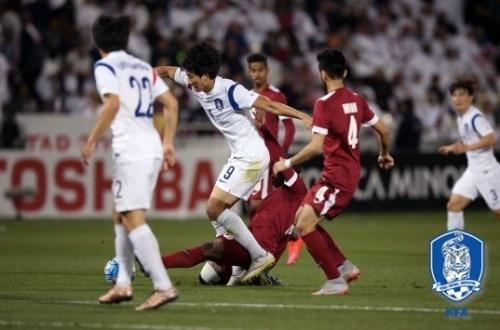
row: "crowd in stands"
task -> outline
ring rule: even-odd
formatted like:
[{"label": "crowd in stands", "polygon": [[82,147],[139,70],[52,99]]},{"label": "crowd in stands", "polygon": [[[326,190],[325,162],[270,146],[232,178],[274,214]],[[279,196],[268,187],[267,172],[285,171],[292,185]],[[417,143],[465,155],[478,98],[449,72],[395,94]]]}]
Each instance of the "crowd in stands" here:
[{"label": "crowd in stands", "polygon": [[[93,64],[99,57],[92,45],[91,28],[94,19],[103,13],[127,14],[133,18],[134,26],[129,43],[130,52],[154,65],[180,65],[187,49],[198,40],[210,40],[221,52],[222,67],[220,73],[250,87],[247,78],[245,56],[257,50],[268,55],[271,69],[271,81],[287,95],[290,105],[311,112],[315,99],[325,94],[317,74],[316,53],[327,46],[342,49],[349,60],[349,87],[363,94],[376,112],[393,127],[397,148],[414,150],[423,145],[452,138],[456,124],[449,104],[447,88],[452,80],[466,75],[477,82],[476,102],[496,127],[500,127],[500,23],[500,4],[494,1],[476,0],[433,1],[429,0],[232,0],[151,0],[147,1],[131,0],[5,0],[0,6],[0,106],[6,112],[29,113],[45,112],[84,113],[91,116],[98,110],[100,102],[93,81]],[[172,86],[181,103],[181,122],[196,123],[208,121],[197,104],[182,88]]]}]

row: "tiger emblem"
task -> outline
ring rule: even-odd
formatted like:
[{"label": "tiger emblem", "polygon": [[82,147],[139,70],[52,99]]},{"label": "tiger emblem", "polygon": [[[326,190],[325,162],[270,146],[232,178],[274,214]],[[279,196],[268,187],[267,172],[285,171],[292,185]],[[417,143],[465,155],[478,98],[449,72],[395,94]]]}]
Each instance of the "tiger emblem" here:
[{"label": "tiger emblem", "polygon": [[443,269],[443,274],[448,283],[468,279],[470,274],[471,264],[471,259],[469,249],[466,245],[460,243],[463,239],[463,235],[460,233],[456,233],[455,237],[445,242],[442,247],[442,251],[444,260]]}]

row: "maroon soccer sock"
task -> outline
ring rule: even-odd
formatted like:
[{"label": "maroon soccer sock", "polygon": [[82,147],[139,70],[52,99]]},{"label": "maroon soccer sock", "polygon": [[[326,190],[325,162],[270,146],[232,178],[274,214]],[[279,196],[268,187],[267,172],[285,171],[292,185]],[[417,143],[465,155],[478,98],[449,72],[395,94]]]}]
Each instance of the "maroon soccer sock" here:
[{"label": "maroon soccer sock", "polygon": [[320,231],[314,229],[314,231],[302,237],[302,238],[306,245],[309,252],[313,258],[316,262],[318,266],[322,268],[328,280],[333,279],[340,277],[340,273],[337,269],[336,261],[331,252],[331,249],[328,242],[321,233]]},{"label": "maroon soccer sock", "polygon": [[200,246],[188,249],[185,249],[162,257],[163,264],[165,268],[187,268],[192,267],[208,259],[204,255],[203,249]]},{"label": "maroon soccer sock", "polygon": [[336,244],[331,236],[325,229],[318,225],[316,228],[321,234],[326,241],[327,241],[331,251],[336,263],[337,267],[341,265],[346,259],[346,258]]}]

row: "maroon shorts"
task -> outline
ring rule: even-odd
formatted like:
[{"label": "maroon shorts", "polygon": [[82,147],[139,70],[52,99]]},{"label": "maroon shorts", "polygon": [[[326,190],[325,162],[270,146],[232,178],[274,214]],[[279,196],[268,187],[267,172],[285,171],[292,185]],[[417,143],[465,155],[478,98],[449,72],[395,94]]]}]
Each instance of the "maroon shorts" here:
[{"label": "maroon shorts", "polygon": [[330,220],[342,212],[347,206],[351,200],[355,192],[344,191],[324,181],[320,181],[315,184],[312,187],[304,198],[302,205],[307,204],[311,206],[314,209],[317,216],[323,216]]}]

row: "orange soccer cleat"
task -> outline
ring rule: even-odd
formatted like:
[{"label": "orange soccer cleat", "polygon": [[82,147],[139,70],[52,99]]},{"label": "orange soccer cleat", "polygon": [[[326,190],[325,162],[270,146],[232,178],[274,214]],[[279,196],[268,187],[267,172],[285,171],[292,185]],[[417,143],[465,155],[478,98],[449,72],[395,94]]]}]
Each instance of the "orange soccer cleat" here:
[{"label": "orange soccer cleat", "polygon": [[289,265],[294,265],[298,260],[300,256],[302,247],[304,243],[302,239],[298,237],[298,239],[294,241],[290,241],[288,244],[288,258],[286,264]]}]

